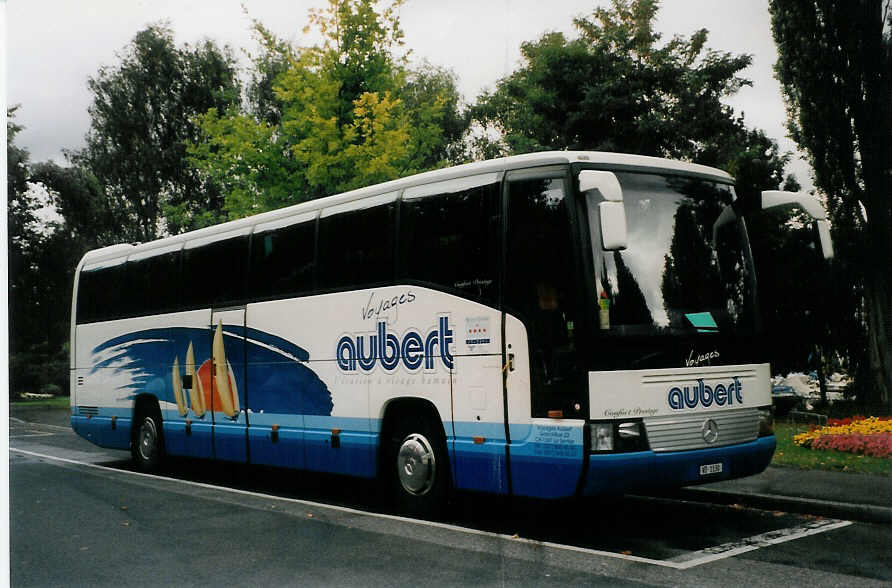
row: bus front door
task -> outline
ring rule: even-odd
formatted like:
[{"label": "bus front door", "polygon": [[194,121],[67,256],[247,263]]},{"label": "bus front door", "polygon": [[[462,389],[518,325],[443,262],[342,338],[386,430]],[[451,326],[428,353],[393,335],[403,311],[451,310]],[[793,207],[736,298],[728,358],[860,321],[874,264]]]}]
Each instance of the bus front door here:
[{"label": "bus front door", "polygon": [[559,498],[572,495],[576,490],[583,462],[584,406],[577,399],[585,388],[584,372],[579,369],[576,331],[582,320],[574,243],[574,209],[571,205],[565,167],[550,169],[520,170],[508,173],[508,191],[503,299],[506,367],[505,390],[510,437],[509,451],[512,493],[519,495],[546,498]]}]

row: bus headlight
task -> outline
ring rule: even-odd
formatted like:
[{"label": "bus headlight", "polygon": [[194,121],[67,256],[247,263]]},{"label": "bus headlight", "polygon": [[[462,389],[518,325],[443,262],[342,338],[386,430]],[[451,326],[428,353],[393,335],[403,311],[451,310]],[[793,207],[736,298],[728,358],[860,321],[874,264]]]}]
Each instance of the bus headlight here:
[{"label": "bus headlight", "polygon": [[643,424],[639,419],[635,421],[619,421],[597,422],[589,423],[590,441],[591,452],[621,452],[642,451],[646,449],[646,443]]},{"label": "bus headlight", "polygon": [[774,424],[773,415],[771,407],[763,407],[759,409],[759,436],[768,436],[774,434]]},{"label": "bus headlight", "polygon": [[591,435],[592,451],[613,451],[613,423],[595,423],[590,425],[591,431]]}]

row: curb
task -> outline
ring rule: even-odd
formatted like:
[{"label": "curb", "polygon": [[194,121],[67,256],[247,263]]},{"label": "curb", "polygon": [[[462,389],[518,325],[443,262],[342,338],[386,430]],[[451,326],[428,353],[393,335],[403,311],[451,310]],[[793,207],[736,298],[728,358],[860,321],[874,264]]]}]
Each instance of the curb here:
[{"label": "curb", "polygon": [[672,498],[702,502],[710,502],[724,504],[739,504],[767,510],[781,510],[802,514],[808,514],[834,518],[848,519],[869,523],[892,524],[892,508],[879,506],[807,498],[755,493],[747,493],[692,487],[679,490],[671,493]]}]

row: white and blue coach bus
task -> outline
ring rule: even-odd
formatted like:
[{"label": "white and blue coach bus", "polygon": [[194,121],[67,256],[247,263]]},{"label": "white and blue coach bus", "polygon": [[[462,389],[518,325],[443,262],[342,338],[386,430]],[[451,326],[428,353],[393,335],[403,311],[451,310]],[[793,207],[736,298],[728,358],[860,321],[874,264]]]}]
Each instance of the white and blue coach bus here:
[{"label": "white and blue coach bus", "polygon": [[[71,325],[71,415],[74,431],[100,446],[129,449],[142,469],[155,469],[163,455],[188,456],[383,478],[406,513],[432,511],[450,488],[534,497],[555,498],[700,483],[755,474],[765,469],[774,451],[768,364],[760,357],[755,279],[745,225],[730,175],[708,167],[649,157],[591,152],[551,152],[505,158],[434,171],[143,244],[114,246],[86,253],[76,270]],[[799,194],[763,193],[763,206],[805,201]],[[820,205],[808,209],[821,219]]]}]

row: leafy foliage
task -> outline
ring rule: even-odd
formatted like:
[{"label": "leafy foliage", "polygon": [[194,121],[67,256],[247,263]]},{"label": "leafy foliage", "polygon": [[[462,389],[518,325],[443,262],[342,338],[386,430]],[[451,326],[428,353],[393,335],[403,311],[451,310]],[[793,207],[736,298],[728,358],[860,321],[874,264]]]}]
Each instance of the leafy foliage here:
[{"label": "leafy foliage", "polygon": [[462,109],[460,96],[457,89],[458,80],[453,72],[425,61],[419,68],[407,72],[405,83],[397,93],[408,115],[410,128],[416,130],[410,136],[409,151],[418,155],[420,159],[416,164],[419,170],[424,170],[439,167],[445,164],[461,164],[470,158],[463,140],[470,126],[470,112]]},{"label": "leafy foliage", "polygon": [[[68,389],[68,335],[70,306],[67,302],[71,292],[73,271],[82,253],[97,244],[94,236],[110,225],[100,203],[101,194],[94,178],[89,181],[82,169],[58,167],[54,164],[30,164],[28,151],[15,146],[15,136],[22,128],[9,119],[7,125],[7,185],[9,233],[9,268],[8,299],[10,351],[10,380],[12,393]],[[72,218],[70,223],[67,219],[47,220],[44,210],[54,210]],[[13,107],[8,113],[11,118],[17,109]]]},{"label": "leafy foliage", "polygon": [[495,91],[481,95],[473,112],[480,124],[493,125],[501,131],[507,152],[515,153],[551,149],[594,149],[698,160],[716,150],[720,136],[738,131],[741,123],[733,118],[731,109],[719,100],[751,82],[736,75],[751,63],[749,55],[734,56],[705,49],[707,30],[700,30],[689,39],[677,37],[659,46],[660,35],[653,28],[658,7],[656,0],[614,0],[611,9],[597,8],[592,16],[574,19],[580,37],[569,40],[561,33],[546,33],[539,40],[522,44],[523,67],[498,83]]},{"label": "leafy foliage", "polygon": [[208,180],[221,186],[225,195],[224,213],[227,218],[236,218],[438,167],[463,156],[459,144],[469,122],[460,113],[455,79],[449,72],[426,65],[414,73],[406,68],[404,56],[397,55],[403,36],[395,10],[401,2],[394,2],[378,12],[372,0],[331,0],[326,8],[310,11],[309,25],[323,34],[323,45],[298,48],[287,45],[254,20],[254,29],[263,51],[253,59],[254,70],[247,109],[211,110],[195,118],[202,136],[188,145],[189,162]]},{"label": "leafy foliage", "polygon": [[779,54],[776,71],[787,101],[788,127],[794,140],[808,153],[817,188],[827,197],[838,261],[835,271],[850,295],[852,312],[847,314],[847,324],[839,334],[840,348],[851,353],[851,360],[862,365],[858,379],[863,401],[892,406],[892,289],[888,269],[892,264],[892,112],[888,105],[892,90],[892,40],[888,31],[892,23],[889,3],[881,0],[860,0],[844,3],[822,0],[771,0],[772,27]]},{"label": "leafy foliage", "polygon": [[27,239],[24,235],[36,221],[35,214],[39,207],[33,195],[28,189],[28,175],[29,155],[28,151],[15,145],[15,137],[22,130],[21,126],[14,123],[13,119],[19,106],[13,106],[7,110],[7,218],[11,267],[16,266],[14,257],[21,248],[27,247]]},{"label": "leafy foliage", "polygon": [[523,67],[498,82],[495,91],[482,93],[472,111],[475,122],[483,127],[496,130],[500,136],[496,142],[479,136],[474,147],[478,154],[489,156],[555,149],[587,149],[622,152],[682,159],[725,169],[737,177],[739,192],[748,196],[780,185],[789,155],[780,153],[777,144],[760,130],[747,129],[742,118],[721,100],[752,83],[738,74],[751,63],[751,56],[718,52],[706,48],[708,32],[703,28],[688,38],[676,36],[663,44],[654,26],[659,3],[655,0],[613,0],[610,8],[597,8],[591,16],[574,19],[579,36],[570,40],[561,33],[547,33],[538,40],[522,44]]},{"label": "leafy foliage", "polygon": [[172,31],[163,24],[155,24],[138,33],[122,55],[119,66],[102,68],[87,82],[94,99],[90,108],[91,126],[83,151],[72,154],[73,161],[91,170],[123,216],[130,240],[152,240],[163,229],[162,220],[166,211],[167,229],[174,232],[208,221],[222,205],[222,198],[216,187],[203,180],[185,161],[185,142],[198,136],[191,118],[212,108],[224,110],[239,100],[240,87],[237,79],[234,59],[227,47],[221,50],[212,40],[193,47],[176,48]]}]

